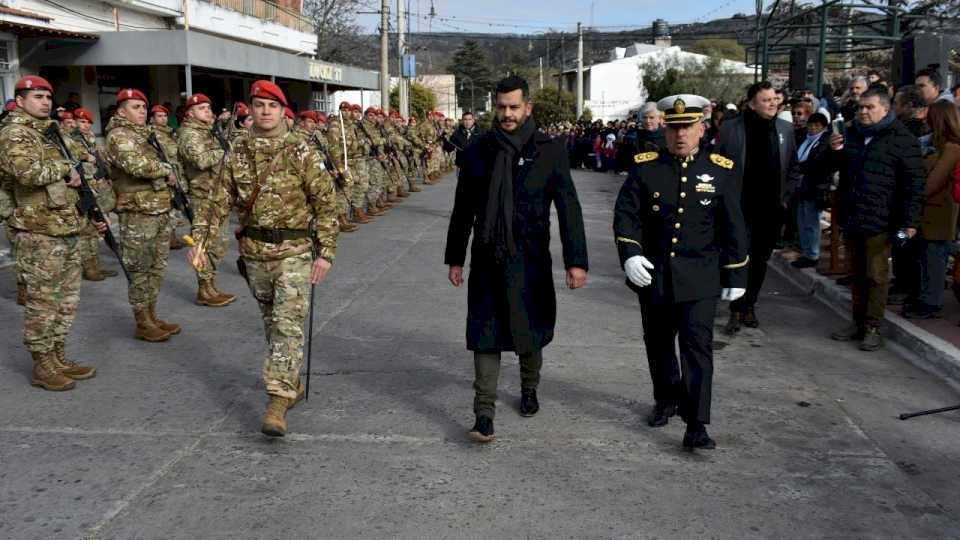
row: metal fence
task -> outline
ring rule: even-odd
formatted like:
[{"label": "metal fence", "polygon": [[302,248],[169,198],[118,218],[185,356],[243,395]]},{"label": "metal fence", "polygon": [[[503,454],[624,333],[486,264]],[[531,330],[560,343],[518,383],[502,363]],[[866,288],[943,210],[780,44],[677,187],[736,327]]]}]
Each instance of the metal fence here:
[{"label": "metal fence", "polygon": [[314,33],[315,29],[313,22],[299,13],[290,10],[268,0],[206,0],[212,4],[263,20],[277,23],[301,32]]}]

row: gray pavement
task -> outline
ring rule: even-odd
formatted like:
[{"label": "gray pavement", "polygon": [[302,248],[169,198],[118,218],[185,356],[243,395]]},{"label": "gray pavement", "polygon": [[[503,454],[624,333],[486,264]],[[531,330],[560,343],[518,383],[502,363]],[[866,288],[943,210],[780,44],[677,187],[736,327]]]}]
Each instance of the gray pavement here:
[{"label": "gray pavement", "polygon": [[472,359],[464,348],[465,290],[449,286],[441,255],[454,184],[451,178],[412,197],[377,222],[345,236],[329,281],[318,288],[312,398],[289,413],[291,435],[271,441],[257,432],[266,397],[258,381],[264,346],[258,311],[231,263],[223,265],[222,288],[242,294],[235,304],[221,310],[193,306],[194,280],[181,252],[174,253],[158,311],[186,328],[165,345],[134,341],[122,278],[83,286],[81,308],[68,350],[100,367],[98,377],[60,395],[29,387],[29,358],[21,343],[21,317],[9,268],[0,272],[0,538],[684,538],[960,538],[960,412],[899,421],[897,413],[960,403],[956,390],[889,351],[867,354],[824,337],[843,320],[772,273],[758,310],[763,325],[732,340],[719,335],[712,434],[720,447],[690,455],[680,451],[681,422],[654,431],[642,422],[652,400],[635,296],[624,287],[611,236],[611,207],[622,177],[577,172],[593,263],[586,290],[564,290],[558,239],[554,250],[559,302],[558,339],[546,350],[539,415],[529,419],[518,416],[519,376],[514,357],[506,357],[495,445],[471,445],[464,435],[472,423]]}]

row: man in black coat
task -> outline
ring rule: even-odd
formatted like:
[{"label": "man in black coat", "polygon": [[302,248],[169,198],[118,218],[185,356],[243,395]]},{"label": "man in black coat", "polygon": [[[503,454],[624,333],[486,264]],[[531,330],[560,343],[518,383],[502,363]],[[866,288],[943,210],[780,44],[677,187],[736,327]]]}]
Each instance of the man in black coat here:
[{"label": "man in black coat", "polygon": [[[682,446],[688,450],[716,447],[704,426],[710,422],[713,364],[713,323],[718,298],[734,301],[745,293],[748,258],[746,232],[740,208],[733,160],[699,149],[705,129],[700,117],[707,100],[699,96],[681,95],[663,99],[658,106],[665,111],[666,149],[639,154],[634,158],[636,163],[618,196],[614,216],[614,236],[629,287],[639,296],[647,357],[654,389],[655,406],[647,421],[651,427],[665,426],[678,409],[687,426]],[[675,353],[679,336],[680,367]]]},{"label": "man in black coat", "polygon": [[494,420],[501,351],[513,351],[519,355],[521,372],[521,416],[533,416],[539,409],[536,391],[539,381],[543,348],[553,340],[556,315],[556,303],[550,250],[550,206],[557,207],[567,286],[575,290],[586,285],[588,262],[582,212],[570,173],[565,141],[539,133],[533,119],[528,85],[524,79],[514,76],[501,80],[496,89],[496,118],[493,128],[469,146],[464,155],[448,230],[445,261],[449,268],[449,281],[456,287],[462,286],[467,247],[472,232],[471,267],[468,285],[467,348],[475,353],[475,424],[469,434],[477,443],[494,441]]},{"label": "man in black coat", "polygon": [[444,140],[444,147],[446,151],[456,151],[455,163],[458,168],[462,167],[462,163],[463,155],[469,144],[483,133],[481,128],[476,124],[475,117],[471,111],[463,112],[461,124],[457,128],[449,140]]},{"label": "man in black coat", "polygon": [[852,308],[853,324],[832,334],[832,338],[839,341],[860,340],[860,350],[874,351],[882,347],[879,327],[884,317],[889,285],[889,258],[893,239],[899,234],[901,245],[916,234],[926,180],[926,171],[921,155],[919,142],[895,116],[888,93],[882,89],[869,89],[860,96],[857,116],[845,134],[833,134],[830,140],[834,168],[841,172],[836,211],[843,229],[852,280]]},{"label": "man in black coat", "polygon": [[767,263],[781,236],[786,210],[799,179],[793,123],[777,118],[777,94],[770,82],[762,81],[751,86],[747,92],[748,106],[742,115],[723,123],[716,152],[733,160],[736,164],[737,185],[741,198],[741,207],[747,227],[750,259],[746,295],[730,305],[730,318],[724,330],[729,336],[738,333],[742,324],[752,328],[759,326],[755,308],[767,271]]}]

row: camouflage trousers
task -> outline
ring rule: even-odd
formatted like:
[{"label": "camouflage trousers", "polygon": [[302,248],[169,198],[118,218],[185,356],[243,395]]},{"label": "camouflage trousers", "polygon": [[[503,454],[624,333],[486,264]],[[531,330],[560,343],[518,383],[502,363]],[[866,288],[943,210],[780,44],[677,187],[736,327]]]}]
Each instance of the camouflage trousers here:
[{"label": "camouflage trousers", "polygon": [[335,187],[336,193],[337,211],[338,215],[349,215],[351,207],[347,190],[338,184]]},{"label": "camouflage trousers", "polygon": [[[16,242],[17,236],[17,230],[12,228],[7,222],[4,226],[6,235],[11,247],[11,257],[15,262],[17,255],[17,246]],[[16,271],[16,281],[19,287],[22,283],[20,273]]]},{"label": "camouflage trousers", "polygon": [[385,176],[385,171],[380,162],[373,158],[366,158],[366,164],[368,172],[369,182],[368,188],[365,194],[367,200],[370,205],[374,205],[384,192]]},{"label": "camouflage trousers", "polygon": [[206,254],[212,263],[212,265],[206,265],[200,270],[196,271],[198,281],[208,281],[214,279],[216,275],[215,267],[219,267],[227,251],[230,223],[229,216],[220,225],[218,231],[213,231],[207,236],[204,248]]},{"label": "camouflage trousers", "polygon": [[103,179],[97,180],[90,180],[90,186],[95,190],[97,202],[102,212],[107,214],[115,209],[116,205],[116,195],[109,180]]},{"label": "camouflage trousers", "polygon": [[22,231],[17,232],[17,253],[16,260],[18,279],[26,285],[26,293],[24,315],[24,343],[28,351],[42,353],[50,351],[56,343],[63,343],[69,334],[79,301],[81,278],[80,240],[78,236],[56,237]]},{"label": "camouflage trousers", "polygon": [[147,309],[156,303],[168,260],[170,236],[172,229],[170,214],[151,215],[128,212],[122,212],[119,217],[121,251],[124,264],[130,275],[130,282],[128,290],[128,300],[135,313]]},{"label": "camouflage trousers", "polygon": [[363,158],[350,160],[352,184],[350,190],[349,198],[351,206],[357,210],[364,210],[366,206],[366,193],[370,189],[371,177],[369,167],[369,160]]},{"label": "camouflage trousers", "polygon": [[99,235],[92,223],[88,223],[80,233],[79,237],[80,245],[80,252],[81,260],[86,260],[99,256]]},{"label": "camouflage trousers", "polygon": [[260,308],[269,350],[262,369],[262,378],[268,394],[295,399],[299,382],[299,374],[303,363],[304,325],[309,310],[310,278],[313,257],[309,252],[280,260],[258,261],[245,259],[248,285]]}]

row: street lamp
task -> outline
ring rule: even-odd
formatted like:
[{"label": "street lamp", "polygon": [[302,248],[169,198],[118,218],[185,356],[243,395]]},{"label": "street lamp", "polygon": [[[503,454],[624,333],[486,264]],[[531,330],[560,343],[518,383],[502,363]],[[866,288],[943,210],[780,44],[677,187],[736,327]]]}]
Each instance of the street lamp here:
[{"label": "street lamp", "polygon": [[[474,98],[474,92],[475,88],[474,86],[474,82],[472,78],[466,75],[461,75],[461,79],[467,79],[470,83],[471,87],[471,96],[470,103],[471,109],[470,109],[472,113],[476,114]],[[460,90],[463,91],[463,81],[461,80],[460,85]]]}]

